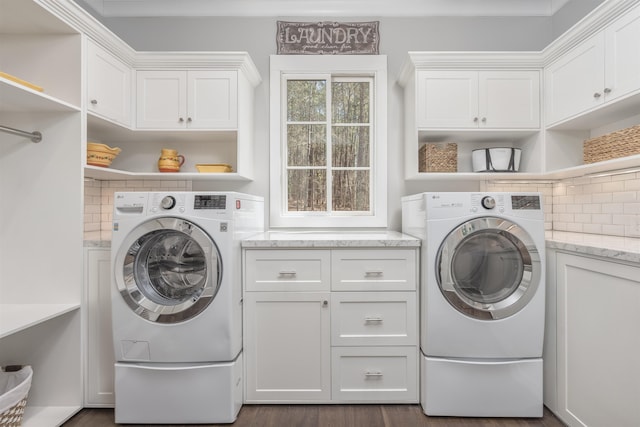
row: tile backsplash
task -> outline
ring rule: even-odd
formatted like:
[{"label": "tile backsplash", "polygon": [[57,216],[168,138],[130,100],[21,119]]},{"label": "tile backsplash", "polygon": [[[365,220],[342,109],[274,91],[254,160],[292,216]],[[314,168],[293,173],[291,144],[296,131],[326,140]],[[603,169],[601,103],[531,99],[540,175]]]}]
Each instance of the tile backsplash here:
[{"label": "tile backsplash", "polygon": [[[541,191],[545,196],[545,226],[547,230],[551,230],[586,233],[628,237],[640,237],[640,172],[597,177],[583,177],[566,179],[550,184],[540,184],[536,183],[520,184],[513,182],[505,184],[487,183],[486,190],[495,191]],[[551,188],[551,198],[548,197],[549,191],[547,187]]]},{"label": "tile backsplash", "polygon": [[192,181],[174,180],[160,180],[156,181],[146,180],[108,181],[103,181],[87,179],[85,182],[84,195],[85,199],[84,204],[85,213],[84,220],[84,240],[111,240],[111,233],[113,210],[114,193],[120,191],[164,191],[168,190],[179,191],[191,191],[192,187]]},{"label": "tile backsplash", "polygon": [[[487,181],[482,183],[481,191],[536,191],[542,194],[545,213],[545,230],[549,231],[553,230],[630,237],[640,237],[640,173],[634,173],[597,177],[583,177],[567,179],[556,182]],[[145,181],[141,180],[121,181],[109,181],[85,180],[85,207],[84,236],[85,240],[111,240],[113,196],[116,191],[161,191],[165,190],[192,191],[192,181]]]}]

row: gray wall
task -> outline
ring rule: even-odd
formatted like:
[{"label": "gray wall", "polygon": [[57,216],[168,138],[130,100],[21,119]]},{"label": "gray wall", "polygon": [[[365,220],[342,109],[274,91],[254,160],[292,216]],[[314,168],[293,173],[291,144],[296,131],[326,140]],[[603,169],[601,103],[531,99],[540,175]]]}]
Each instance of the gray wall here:
[{"label": "gray wall", "polygon": [[[478,182],[405,182],[403,170],[403,93],[396,80],[409,51],[539,51],[549,44],[558,32],[554,30],[554,25],[566,26],[586,13],[583,7],[569,8],[569,3],[562,12],[562,18],[538,17],[429,17],[406,18],[377,17],[317,19],[318,20],[357,21],[380,20],[380,53],[388,56],[389,97],[388,108],[388,200],[389,229],[399,230],[401,226],[400,197],[422,191],[477,191]],[[276,53],[275,36],[277,18],[185,17],[145,18],[101,18],[102,22],[137,51],[247,51],[254,61],[263,79],[256,91],[255,120],[255,181],[248,183],[218,183],[193,181],[193,190],[231,190],[263,195],[268,202],[269,191],[269,98],[268,94],[269,56]],[[296,21],[314,21],[315,19],[289,17],[281,19]],[[587,8],[586,3],[598,3],[602,0],[579,0]]]}]

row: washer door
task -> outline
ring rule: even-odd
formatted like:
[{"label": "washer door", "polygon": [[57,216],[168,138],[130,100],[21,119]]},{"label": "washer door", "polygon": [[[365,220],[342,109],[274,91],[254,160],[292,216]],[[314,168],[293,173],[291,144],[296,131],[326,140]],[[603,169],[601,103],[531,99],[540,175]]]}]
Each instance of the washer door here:
[{"label": "washer door", "polygon": [[183,219],[168,217],[162,217],[142,223],[128,235],[116,256],[115,273],[117,288],[129,307],[139,316],[150,321],[160,323],[177,323],[193,318],[203,311],[213,300],[218,290],[222,274],[220,253],[215,243],[204,230],[193,223]]},{"label": "washer door", "polygon": [[530,235],[516,224],[505,219],[492,217],[482,217],[465,222],[453,230],[445,239],[439,249],[436,260],[436,276],[439,287],[448,302],[460,312],[472,318],[486,320],[495,320],[509,317],[524,308],[534,295],[539,285],[541,273],[540,255]]}]

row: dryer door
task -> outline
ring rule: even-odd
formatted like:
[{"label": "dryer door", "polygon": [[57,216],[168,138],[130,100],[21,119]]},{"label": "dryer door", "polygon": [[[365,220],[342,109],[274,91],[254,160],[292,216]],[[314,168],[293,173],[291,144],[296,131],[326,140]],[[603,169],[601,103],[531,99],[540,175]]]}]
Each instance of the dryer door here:
[{"label": "dryer door", "polygon": [[152,322],[165,323],[176,323],[188,320],[198,315],[211,303],[217,292],[221,281],[222,269],[220,253],[214,241],[205,231],[190,221],[171,217],[161,217],[142,223],[128,235],[116,256],[114,264],[115,281],[119,292],[129,306],[137,315]]},{"label": "dryer door", "polygon": [[532,239],[526,231],[516,224],[505,219],[493,217],[484,217],[471,220],[460,225],[447,236],[439,248],[436,260],[436,276],[440,289],[448,302],[463,314],[473,318],[485,320],[495,320],[508,317],[523,309],[535,294],[541,279],[540,255]]}]

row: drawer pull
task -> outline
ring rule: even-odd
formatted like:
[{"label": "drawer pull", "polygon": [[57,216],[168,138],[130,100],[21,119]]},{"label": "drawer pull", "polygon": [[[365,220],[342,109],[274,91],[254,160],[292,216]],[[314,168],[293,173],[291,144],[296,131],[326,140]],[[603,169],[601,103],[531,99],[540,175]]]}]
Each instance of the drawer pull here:
[{"label": "drawer pull", "polygon": [[365,377],[370,378],[374,378],[378,379],[382,377],[383,375],[383,373],[379,371],[366,371],[365,373]]},{"label": "drawer pull", "polygon": [[284,271],[280,271],[279,273],[279,277],[284,278],[295,278],[297,274],[298,273],[294,270],[286,270]]},{"label": "drawer pull", "polygon": [[369,317],[365,317],[365,324],[372,323],[381,323],[383,322],[383,318],[378,316],[373,317],[373,316]]},{"label": "drawer pull", "polygon": [[379,278],[383,276],[383,271],[379,270],[373,270],[371,271],[366,271],[365,273],[365,277],[368,278]]}]

